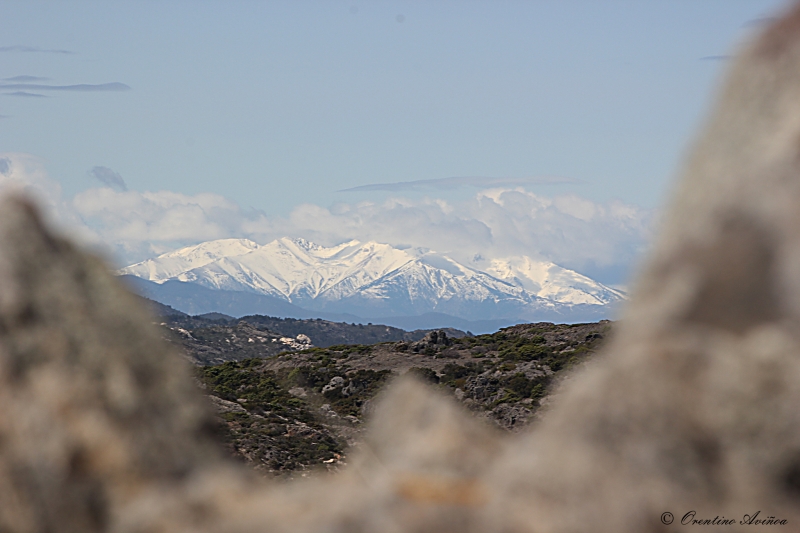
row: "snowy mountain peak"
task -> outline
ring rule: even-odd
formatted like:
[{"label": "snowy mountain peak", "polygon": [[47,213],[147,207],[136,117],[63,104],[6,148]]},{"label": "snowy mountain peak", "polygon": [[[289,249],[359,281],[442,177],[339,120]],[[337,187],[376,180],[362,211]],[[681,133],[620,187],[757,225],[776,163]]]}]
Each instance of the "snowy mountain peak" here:
[{"label": "snowy mountain peak", "polygon": [[517,256],[508,258],[492,260],[486,272],[500,279],[505,280],[530,292],[540,297],[560,302],[573,304],[606,305],[626,298],[621,292],[601,284],[574,271],[563,268],[551,262],[537,261],[525,256]]},{"label": "snowy mountain peak", "polygon": [[119,273],[130,274],[159,283],[172,279],[199,284],[209,288],[258,293],[276,297],[308,308],[373,316],[441,312],[461,316],[521,316],[545,309],[552,311],[575,305],[604,306],[624,299],[625,295],[587,277],[549,262],[537,261],[526,256],[493,259],[485,269],[470,268],[443,254],[415,249],[403,250],[382,243],[351,241],[329,247],[321,246],[305,239],[284,237],[263,245],[242,239],[227,239],[208,242],[185,248],[121,269]]},{"label": "snowy mountain peak", "polygon": [[259,245],[251,240],[245,239],[219,239],[198,244],[163,254],[158,258],[167,257],[199,257],[203,255],[217,258],[238,255],[257,249]]},{"label": "snowy mountain peak", "polygon": [[224,258],[237,256],[249,253],[259,248],[258,243],[245,239],[220,239],[199,244],[163,254],[154,259],[147,260],[127,267],[119,271],[120,274],[130,274],[159,283],[175,278],[190,270],[203,267]]},{"label": "snowy mountain peak", "polygon": [[309,252],[323,249],[323,247],[312,242],[306,240],[302,238],[292,238],[284,237],[276,240],[285,246],[293,248],[297,248],[303,250],[309,251]]}]

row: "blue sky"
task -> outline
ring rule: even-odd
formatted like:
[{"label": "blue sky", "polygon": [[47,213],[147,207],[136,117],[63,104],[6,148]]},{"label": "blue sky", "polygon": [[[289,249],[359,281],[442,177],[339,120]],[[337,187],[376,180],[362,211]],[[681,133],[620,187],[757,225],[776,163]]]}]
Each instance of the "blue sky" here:
[{"label": "blue sky", "polygon": [[[97,238],[113,242],[120,263],[184,243],[217,236],[248,236],[264,240],[284,231],[327,241],[368,237],[401,244],[443,246],[454,227],[479,221],[493,236],[468,253],[539,254],[613,283],[621,283],[650,235],[644,228],[663,199],[693,133],[700,124],[731,52],[785,3],[776,0],[445,2],[371,2],[37,1],[4,2],[0,34],[0,152],[31,155],[24,167],[60,187],[59,201],[83,206],[75,218],[89,226]],[[135,194],[154,205],[187,202],[151,196],[161,190],[191,198],[206,194],[217,199],[193,203],[216,225],[214,231],[174,232],[173,239],[158,239],[152,230],[121,244],[133,229],[100,213],[104,200],[119,218]],[[574,220],[530,218],[531,227],[550,226],[549,238],[496,245],[506,227],[481,218],[480,191],[490,189],[554,210],[560,204]],[[599,238],[620,224],[592,223],[586,212],[618,213],[621,205],[636,218],[603,253],[592,259],[579,239]],[[440,238],[375,232],[371,217],[384,216],[400,205],[405,214],[382,224],[403,226],[409,217],[423,216],[432,226],[416,225],[421,233],[442,232]],[[173,213],[139,223],[161,229],[170,221],[203,228],[203,220]],[[554,251],[557,234],[572,253]],[[480,239],[457,228],[465,242]],[[97,192],[103,184],[118,196]]]}]

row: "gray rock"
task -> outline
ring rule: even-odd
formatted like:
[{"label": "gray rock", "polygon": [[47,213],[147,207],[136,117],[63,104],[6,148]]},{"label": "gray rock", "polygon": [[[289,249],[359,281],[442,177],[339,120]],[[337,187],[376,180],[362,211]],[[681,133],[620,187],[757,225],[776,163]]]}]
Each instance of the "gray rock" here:
[{"label": "gray rock", "polygon": [[331,379],[329,383],[322,388],[322,392],[323,394],[327,392],[335,390],[335,389],[343,387],[345,383],[345,379],[340,376],[336,376]]},{"label": "gray rock", "polygon": [[303,387],[293,387],[288,390],[289,394],[299,398],[306,398],[308,395],[306,391]]},{"label": "gray rock", "polygon": [[[139,301],[121,287],[101,261],[77,251],[71,244],[47,231],[30,203],[8,198],[0,204],[0,403],[3,407],[0,417],[0,531],[38,532],[43,531],[86,532],[111,530],[128,517],[127,512],[159,490],[182,491],[201,463],[211,469],[222,462],[214,439],[211,412],[192,379],[188,363],[167,348]],[[149,517],[158,523],[157,511]]]},{"label": "gray rock", "polygon": [[219,413],[223,413],[236,412],[245,413],[248,411],[238,403],[226,400],[213,395],[208,396],[214,406]]}]

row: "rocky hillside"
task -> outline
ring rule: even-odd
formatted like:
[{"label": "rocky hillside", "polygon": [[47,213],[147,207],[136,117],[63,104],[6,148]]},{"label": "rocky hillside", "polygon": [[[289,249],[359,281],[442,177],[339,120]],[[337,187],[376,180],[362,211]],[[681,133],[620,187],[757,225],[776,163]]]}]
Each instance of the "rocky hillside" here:
[{"label": "rocky hillside", "polygon": [[[410,372],[451,394],[467,408],[506,430],[516,431],[534,419],[538,410],[548,403],[556,383],[590,356],[610,333],[611,322],[603,321],[598,323],[571,325],[540,323],[514,326],[489,335],[454,338],[436,330],[418,341],[389,342],[371,345],[346,345],[307,349],[266,358],[240,360],[198,368],[199,379],[217,407],[225,439],[231,452],[265,474],[291,477],[316,468],[335,469],[345,463],[349,448],[359,444],[363,419],[369,415],[373,399],[385,383],[394,377]],[[242,338],[255,335],[247,324],[240,324]],[[246,348],[268,344],[259,340],[240,344]],[[196,342],[203,343],[208,338],[196,335]]]},{"label": "rocky hillside", "polygon": [[209,321],[193,328],[185,328],[172,322],[166,322],[162,324],[168,331],[166,336],[169,341],[179,345],[188,358],[196,365],[213,365],[227,362],[271,357],[281,353],[313,348],[310,337],[302,334],[292,337],[283,335],[264,328],[257,328],[243,321],[230,323],[226,321]]},{"label": "rocky hillside", "polygon": [[[182,343],[190,358],[197,364],[214,364],[253,357],[268,357],[284,351],[315,347],[325,347],[347,344],[371,344],[396,341],[418,341],[432,330],[419,330],[409,331],[385,325],[336,322],[319,319],[299,319],[252,315],[238,319],[219,313],[191,316],[149,299],[145,299],[152,312],[161,317],[161,324],[173,332],[171,341]],[[443,328],[448,337],[460,337],[470,334],[454,328]],[[244,346],[243,342],[255,346]]]},{"label": "rocky hillside", "polygon": [[[423,337],[432,330],[420,330],[408,331],[399,328],[377,324],[361,324],[338,322],[319,319],[305,319],[279,318],[260,315],[251,315],[238,319],[260,328],[264,328],[281,333],[288,336],[307,335],[315,347],[326,347],[345,344],[372,344],[396,341],[417,341]],[[451,337],[461,337],[468,334],[463,331],[452,328],[443,328],[447,335]]]}]

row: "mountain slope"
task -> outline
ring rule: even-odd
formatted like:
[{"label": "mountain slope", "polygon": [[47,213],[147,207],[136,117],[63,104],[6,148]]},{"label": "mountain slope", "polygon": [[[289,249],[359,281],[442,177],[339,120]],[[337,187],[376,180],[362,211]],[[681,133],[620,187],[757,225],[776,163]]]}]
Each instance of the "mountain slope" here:
[{"label": "mountain slope", "polygon": [[147,260],[124,268],[120,272],[159,283],[175,278],[190,270],[210,264],[221,259],[245,254],[259,248],[258,244],[245,239],[220,239],[199,244],[163,254],[154,259]]},{"label": "mountain slope", "polygon": [[518,286],[537,296],[562,303],[594,305],[605,305],[626,299],[625,294],[615,289],[610,288],[576,272],[561,267],[551,262],[537,262],[526,256],[508,258],[492,260],[490,267],[486,269],[487,273]]},{"label": "mountain slope", "polygon": [[121,275],[121,279],[135,293],[188,314],[197,315],[213,312],[225,313],[234,316],[241,316],[249,314],[266,314],[274,316],[297,318],[315,318],[315,313],[298,307],[284,300],[251,292],[241,292],[211,289],[197,284],[170,280],[160,284],[130,275]]},{"label": "mountain slope", "polygon": [[[413,260],[408,254],[385,245],[374,243],[362,244],[354,241],[331,248],[324,248],[300,239],[279,239],[243,255],[229,256],[189,269],[174,277],[179,280],[193,282],[215,289],[256,292],[282,298],[297,303],[318,299],[335,300],[352,295],[361,287],[382,277]],[[124,268],[125,273],[137,274]]]}]

